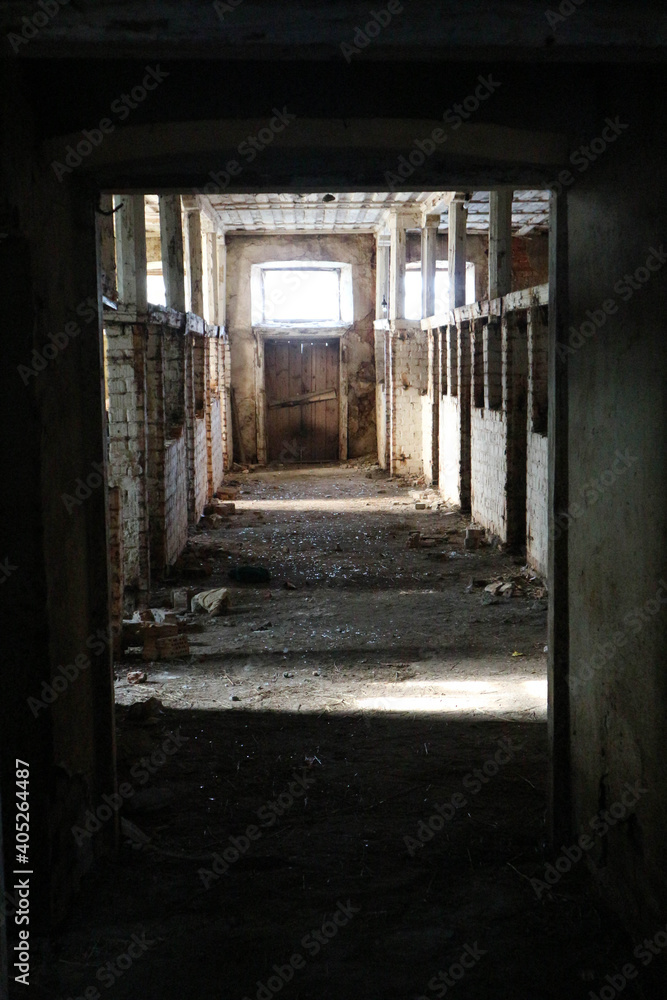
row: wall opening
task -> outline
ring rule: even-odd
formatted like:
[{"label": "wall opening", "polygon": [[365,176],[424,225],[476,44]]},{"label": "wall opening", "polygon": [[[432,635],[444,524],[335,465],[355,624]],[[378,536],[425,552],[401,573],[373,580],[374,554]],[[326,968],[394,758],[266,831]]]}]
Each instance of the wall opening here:
[{"label": "wall opening", "polygon": [[253,325],[308,326],[320,324],[329,326],[344,325],[352,321],[353,306],[352,268],[349,264],[331,261],[271,261],[252,266],[251,277],[251,304]]}]

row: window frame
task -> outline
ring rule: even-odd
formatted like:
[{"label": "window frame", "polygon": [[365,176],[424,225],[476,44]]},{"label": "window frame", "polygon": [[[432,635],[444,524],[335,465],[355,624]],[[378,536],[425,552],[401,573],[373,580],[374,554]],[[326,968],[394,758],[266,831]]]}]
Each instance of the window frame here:
[{"label": "window frame", "polygon": [[[353,323],[353,297],[352,264],[338,261],[268,261],[251,265],[251,311],[253,327],[274,328],[319,329],[334,329],[347,327]],[[337,297],[337,317],[322,319],[289,318],[277,319],[266,316],[266,286],[265,275],[270,271],[307,272],[311,273],[324,272],[336,274],[338,279]]]}]

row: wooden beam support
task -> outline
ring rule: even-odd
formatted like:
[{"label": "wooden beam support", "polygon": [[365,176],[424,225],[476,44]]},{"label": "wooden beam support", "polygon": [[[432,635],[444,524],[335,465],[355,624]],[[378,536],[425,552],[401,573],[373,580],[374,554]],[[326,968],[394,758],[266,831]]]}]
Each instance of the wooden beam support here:
[{"label": "wooden beam support", "polygon": [[203,318],[204,308],[203,283],[203,247],[201,218],[199,210],[187,212],[188,244],[190,296],[190,311]]},{"label": "wooden beam support", "polygon": [[389,288],[389,318],[393,320],[404,318],[405,308],[406,239],[406,220],[397,212],[390,217],[390,265]]},{"label": "wooden beam support", "polygon": [[428,317],[433,315],[435,311],[435,285],[437,250],[437,237],[440,215],[429,215],[424,220],[421,232],[421,264],[422,286],[422,318]]},{"label": "wooden beam support", "polygon": [[159,204],[161,247],[162,267],[167,307],[185,313],[184,246],[182,220],[181,198],[177,195],[159,196]]},{"label": "wooden beam support", "polygon": [[449,282],[449,310],[465,305],[466,297],[466,236],[467,210],[463,195],[456,195],[449,205],[448,250]]},{"label": "wooden beam support", "polygon": [[488,249],[489,279],[488,295],[490,299],[502,297],[511,291],[511,232],[513,191],[506,189],[490,192],[489,240]]},{"label": "wooden beam support", "polygon": [[143,195],[114,196],[114,207],[119,209],[116,214],[116,251],[118,298],[122,305],[140,314],[147,312],[147,269],[146,246],[145,207]]},{"label": "wooden beam support", "polygon": [[386,318],[388,314],[389,274],[390,262],[390,242],[388,238],[384,236],[377,236],[376,263],[376,307],[375,314],[377,320],[382,320]]},{"label": "wooden beam support", "polygon": [[100,243],[100,257],[102,294],[112,301],[117,301],[116,255],[114,225],[113,199],[111,194],[100,194],[99,204],[100,212],[96,214]]},{"label": "wooden beam support", "polygon": [[216,322],[219,326],[224,327],[226,323],[226,245],[224,233],[216,235],[217,243],[217,270],[218,292],[218,309]]},{"label": "wooden beam support", "polygon": [[219,288],[218,283],[217,246],[217,238],[215,233],[205,233],[204,242],[206,253],[206,313],[205,318],[209,324],[217,324]]},{"label": "wooden beam support", "polygon": [[313,403],[337,399],[338,394],[336,389],[329,390],[311,393],[292,398],[292,399],[278,401],[269,404],[269,409],[285,407],[290,407],[309,403]]}]

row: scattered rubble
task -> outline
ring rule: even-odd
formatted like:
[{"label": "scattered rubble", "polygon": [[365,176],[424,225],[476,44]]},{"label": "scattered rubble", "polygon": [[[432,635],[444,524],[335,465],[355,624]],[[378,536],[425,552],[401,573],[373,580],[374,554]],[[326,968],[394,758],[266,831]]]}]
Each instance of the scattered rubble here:
[{"label": "scattered rubble", "polygon": [[146,682],[148,678],[147,672],[140,670],[135,670],[127,672],[127,679],[128,683],[132,685]]},{"label": "scattered rubble", "polygon": [[191,607],[191,602],[196,592],[196,588],[180,588],[172,591],[172,607],[178,610],[189,611]]}]

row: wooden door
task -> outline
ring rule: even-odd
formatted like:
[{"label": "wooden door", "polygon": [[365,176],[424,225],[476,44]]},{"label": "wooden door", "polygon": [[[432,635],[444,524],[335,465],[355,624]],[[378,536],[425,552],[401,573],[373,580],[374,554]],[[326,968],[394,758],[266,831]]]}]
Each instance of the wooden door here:
[{"label": "wooden door", "polygon": [[337,461],[339,456],[339,339],[309,342],[308,340],[265,340],[265,370],[268,461],[307,464]]}]

